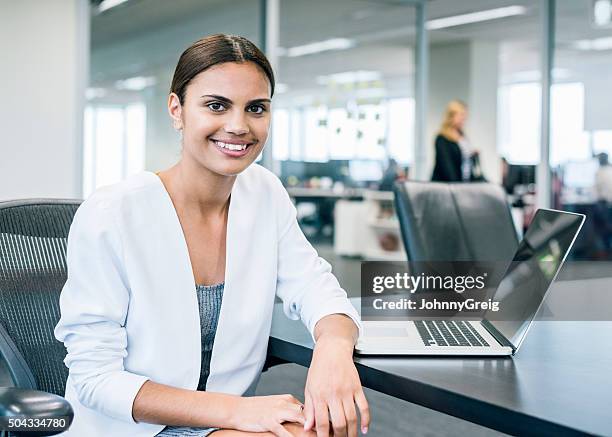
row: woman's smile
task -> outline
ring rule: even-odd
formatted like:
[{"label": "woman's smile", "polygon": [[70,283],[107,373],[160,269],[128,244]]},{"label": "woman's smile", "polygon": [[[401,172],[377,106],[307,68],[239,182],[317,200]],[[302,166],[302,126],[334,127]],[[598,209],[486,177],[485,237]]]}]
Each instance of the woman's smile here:
[{"label": "woman's smile", "polygon": [[226,140],[224,141],[210,138],[211,141],[220,152],[227,156],[232,157],[241,157],[249,153],[250,148],[258,142],[248,142],[236,140]]}]

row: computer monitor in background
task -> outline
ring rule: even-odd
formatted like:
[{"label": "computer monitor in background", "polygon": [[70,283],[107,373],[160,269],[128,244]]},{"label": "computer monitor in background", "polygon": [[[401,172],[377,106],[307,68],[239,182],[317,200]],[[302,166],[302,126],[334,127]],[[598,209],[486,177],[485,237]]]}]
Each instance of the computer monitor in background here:
[{"label": "computer monitor in background", "polygon": [[595,159],[584,161],[567,162],[563,167],[563,186],[570,188],[580,190],[592,188],[595,184],[595,176],[599,166],[599,162]]},{"label": "computer monitor in background", "polygon": [[287,160],[281,162],[281,179],[285,184],[290,176],[294,176],[299,182],[304,182],[312,178],[317,178],[328,177],[335,181],[344,181],[347,177],[349,162],[345,160],[332,160],[323,162],[295,161]]},{"label": "computer monitor in background", "polygon": [[349,163],[349,176],[352,181],[357,182],[376,182],[381,180],[383,175],[382,163],[380,161],[372,160],[351,160]]},{"label": "computer monitor in background", "polygon": [[509,194],[514,193],[516,186],[528,186],[535,183],[536,165],[524,165],[510,164],[508,167],[508,173],[504,181],[504,186]]}]

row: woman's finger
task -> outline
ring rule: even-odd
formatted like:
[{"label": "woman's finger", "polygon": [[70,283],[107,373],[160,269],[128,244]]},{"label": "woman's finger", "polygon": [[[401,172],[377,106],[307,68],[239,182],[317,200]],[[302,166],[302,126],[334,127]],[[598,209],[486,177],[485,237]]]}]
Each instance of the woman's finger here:
[{"label": "woman's finger", "polygon": [[317,437],[329,437],[329,414],[327,404],[323,402],[319,401],[314,401],[314,410],[315,422]]},{"label": "woman's finger", "polygon": [[299,405],[297,404],[292,405],[288,415],[290,417],[285,420],[299,423],[303,425],[305,424],[304,407],[301,403]]},{"label": "woman's finger", "polygon": [[282,424],[278,423],[277,423],[269,430],[277,437],[293,437],[293,434],[286,429],[285,428]]},{"label": "woman's finger", "polygon": [[360,412],[361,420],[361,430],[363,434],[367,433],[370,422],[370,418],[369,407],[368,403],[362,388],[359,388],[355,395],[355,402]]},{"label": "woman's finger", "polygon": [[342,403],[343,405],[347,428],[347,433],[348,437],[357,437],[357,416],[355,408],[355,401],[352,397],[350,398],[345,398]]},{"label": "woman's finger", "polygon": [[329,409],[331,420],[332,427],[334,432],[334,437],[347,437],[347,427],[345,413],[344,408],[340,399],[341,398],[336,398],[329,405]]},{"label": "woman's finger", "polygon": [[304,430],[307,431],[314,427],[315,420],[314,411],[314,406],[311,397],[307,391],[305,394],[304,413],[305,421],[304,426]]}]

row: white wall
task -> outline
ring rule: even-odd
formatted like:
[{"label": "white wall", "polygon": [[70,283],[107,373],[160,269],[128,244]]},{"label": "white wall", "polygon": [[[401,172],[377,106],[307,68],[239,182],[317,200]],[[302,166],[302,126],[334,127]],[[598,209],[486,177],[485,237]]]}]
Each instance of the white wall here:
[{"label": "white wall", "polygon": [[34,197],[79,197],[81,193],[81,166],[82,120],[88,48],[88,0],[50,0],[46,1],[30,0],[0,0],[0,52],[2,56],[2,67],[0,71],[0,82],[3,103],[0,107],[0,200]]}]

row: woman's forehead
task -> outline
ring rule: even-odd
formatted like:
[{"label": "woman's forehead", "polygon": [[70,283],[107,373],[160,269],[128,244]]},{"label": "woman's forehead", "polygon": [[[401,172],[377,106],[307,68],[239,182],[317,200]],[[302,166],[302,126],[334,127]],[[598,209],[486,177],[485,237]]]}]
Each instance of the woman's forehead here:
[{"label": "woman's forehead", "polygon": [[231,62],[216,65],[200,73],[193,78],[187,90],[188,93],[195,93],[199,96],[206,95],[221,95],[232,100],[242,98],[249,100],[270,97],[270,83],[264,72],[255,64],[251,62],[239,63]]}]

